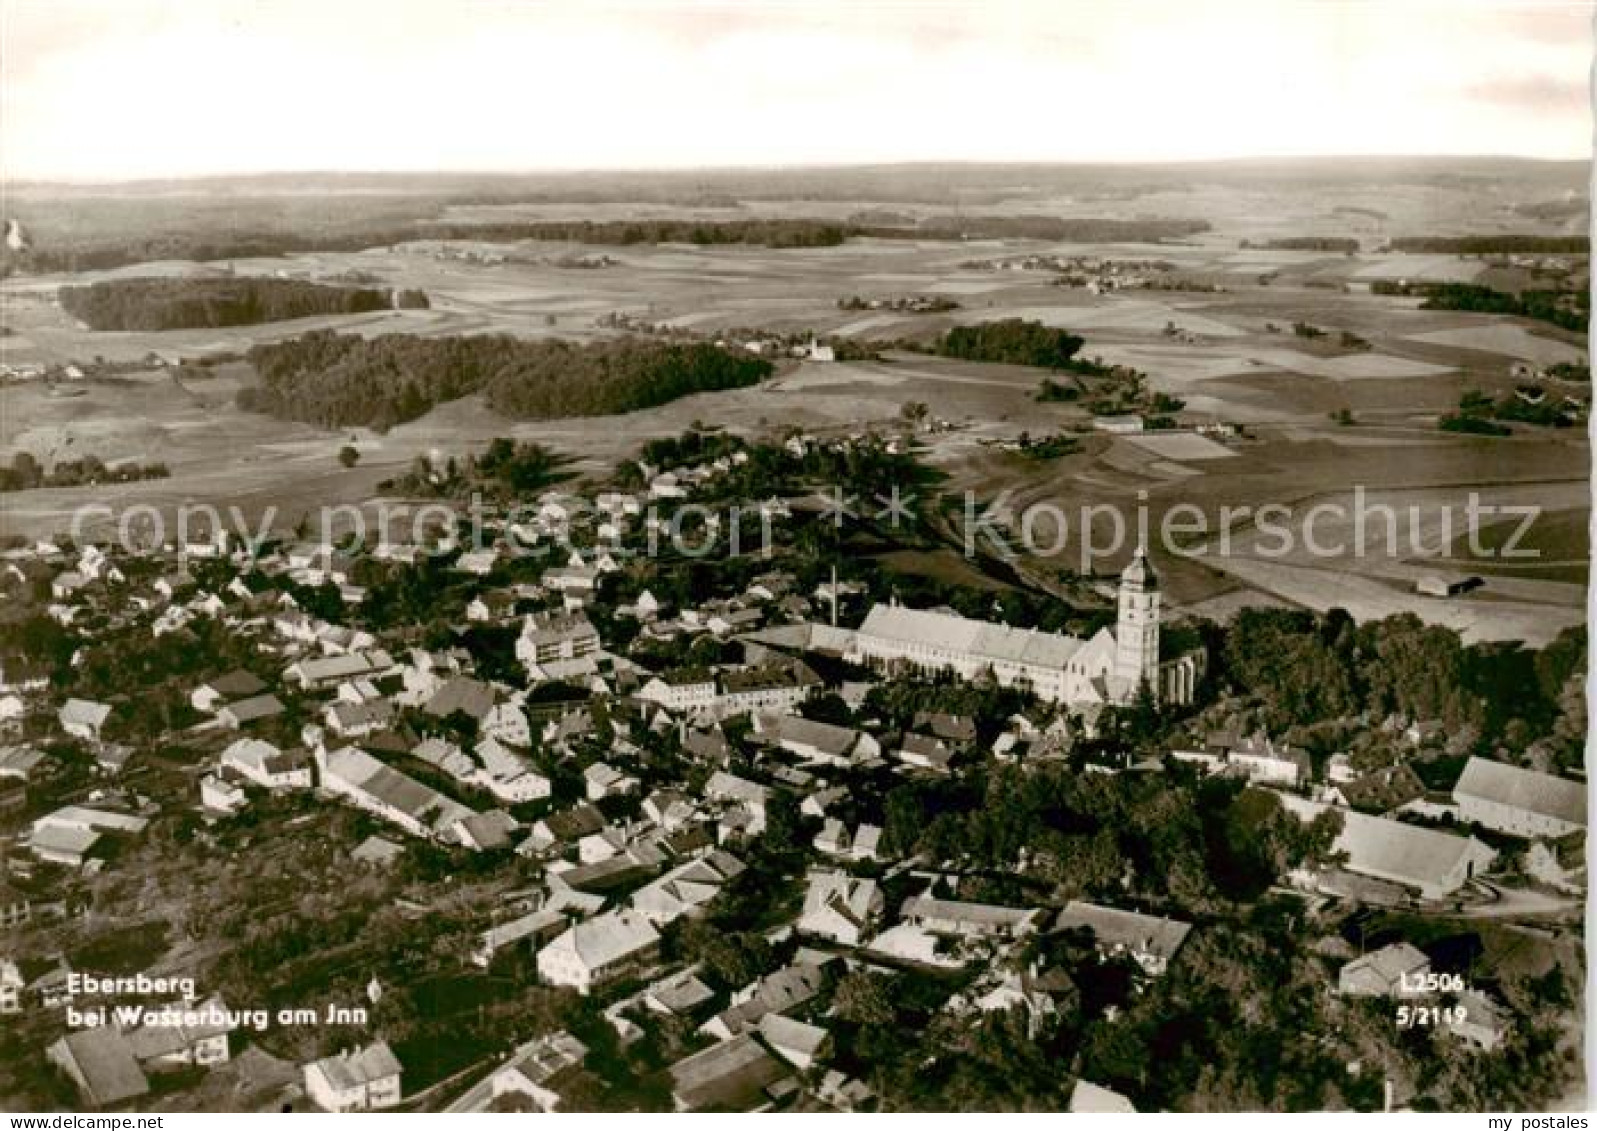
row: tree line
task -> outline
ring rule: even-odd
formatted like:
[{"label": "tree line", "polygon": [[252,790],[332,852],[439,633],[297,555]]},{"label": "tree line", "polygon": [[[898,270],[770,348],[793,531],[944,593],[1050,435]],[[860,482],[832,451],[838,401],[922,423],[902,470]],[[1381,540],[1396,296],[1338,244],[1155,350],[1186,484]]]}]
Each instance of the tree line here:
[{"label": "tree line", "polygon": [[406,291],[395,297],[385,288],[338,286],[300,280],[248,277],[187,279],[141,278],[106,280],[83,286],[62,287],[59,292],[61,307],[96,331],[159,331],[190,328],[213,328],[248,325],[322,315],[364,313],[399,306],[427,306],[423,292]]},{"label": "tree line", "polygon": [[109,466],[98,456],[90,454],[71,460],[56,460],[50,470],[46,470],[30,452],[16,453],[9,467],[0,467],[0,493],[55,487],[67,487],[168,478],[170,473],[166,465],[160,462],[145,464],[130,462]]},{"label": "tree line", "polygon": [[495,411],[518,420],[620,414],[665,403],[693,393],[754,385],[772,373],[771,362],[704,343],[664,342],[631,337],[579,344],[554,339],[530,341],[503,334],[425,338],[409,335],[385,335],[371,339],[320,330],[289,341],[255,345],[246,355],[262,382],[239,391],[238,403],[243,409],[332,428],[366,425],[380,431],[422,416],[435,405],[480,392]]},{"label": "tree line", "polygon": [[1591,241],[1588,236],[1518,234],[1504,233],[1455,236],[1413,236],[1395,237],[1389,242],[1392,251],[1441,254],[1589,254]]},{"label": "tree line", "polygon": [[1314,236],[1292,236],[1272,238],[1257,242],[1243,239],[1238,246],[1243,249],[1258,248],[1277,250],[1302,250],[1334,252],[1344,254],[1356,254],[1361,248],[1360,240],[1350,237]]},{"label": "tree line", "polygon": [[1134,219],[1093,218],[1066,218],[1047,216],[935,216],[904,226],[860,226],[855,234],[883,238],[983,239],[1004,238],[1023,238],[1086,243],[1107,243],[1126,242],[1157,243],[1203,233],[1212,227],[1206,220],[1155,217]]}]

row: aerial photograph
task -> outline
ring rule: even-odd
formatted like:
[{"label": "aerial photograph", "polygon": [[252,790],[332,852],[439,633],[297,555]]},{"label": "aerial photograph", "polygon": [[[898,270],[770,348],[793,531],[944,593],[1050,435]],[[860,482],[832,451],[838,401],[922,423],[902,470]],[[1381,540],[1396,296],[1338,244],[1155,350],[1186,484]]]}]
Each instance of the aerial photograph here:
[{"label": "aerial photograph", "polygon": [[1492,1114],[1500,1131],[1588,1127],[1586,965],[1593,2],[821,0],[0,0],[0,1107],[14,1127],[181,1128],[204,1113],[476,1113],[1339,1112]]}]

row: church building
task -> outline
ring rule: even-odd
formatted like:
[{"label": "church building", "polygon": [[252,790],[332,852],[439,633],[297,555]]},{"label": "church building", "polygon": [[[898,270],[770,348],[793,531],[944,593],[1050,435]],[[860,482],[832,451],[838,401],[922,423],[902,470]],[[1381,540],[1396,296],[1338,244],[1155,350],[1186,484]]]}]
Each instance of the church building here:
[{"label": "church building", "polygon": [[1042,699],[1073,706],[1129,703],[1145,682],[1162,703],[1191,703],[1204,660],[1201,651],[1163,660],[1160,654],[1160,593],[1157,578],[1141,549],[1120,577],[1116,627],[1103,629],[1088,639],[973,620],[955,614],[877,604],[855,634],[851,658],[859,662],[882,664],[901,663],[926,672],[952,672],[969,681],[988,673],[1001,686],[1023,686]]}]

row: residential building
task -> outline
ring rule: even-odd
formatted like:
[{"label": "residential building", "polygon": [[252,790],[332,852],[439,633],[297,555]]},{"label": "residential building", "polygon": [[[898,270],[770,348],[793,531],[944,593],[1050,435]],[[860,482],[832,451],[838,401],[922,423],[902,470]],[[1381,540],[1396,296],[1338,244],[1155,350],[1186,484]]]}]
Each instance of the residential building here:
[{"label": "residential building", "polygon": [[1036,930],[1043,916],[1040,909],[1013,908],[938,898],[924,895],[907,898],[900,909],[900,918],[906,922],[932,932],[970,938],[1017,938]]},{"label": "residential building", "polygon": [[26,984],[15,962],[7,958],[0,958],[0,1014],[9,1014],[19,1012],[22,1007],[22,992]]},{"label": "residential building", "polygon": [[1150,976],[1162,975],[1185,941],[1192,928],[1190,924],[1178,920],[1071,900],[1053,923],[1056,931],[1087,929],[1091,931],[1099,952],[1106,955],[1123,955],[1131,957]]},{"label": "residential building", "polygon": [[1496,1051],[1511,1033],[1511,1024],[1506,1012],[1497,1002],[1479,990],[1466,990],[1458,995],[1452,1013],[1443,1015],[1449,1017],[1448,1028],[1453,1035],[1476,1049],[1486,1052]]},{"label": "residential building", "polygon": [[1078,1078],[1073,1087],[1067,1110],[1073,1114],[1135,1114],[1137,1109],[1127,1097],[1119,1093],[1086,1080]]},{"label": "residential building", "polygon": [[262,694],[267,690],[266,684],[252,673],[242,669],[237,669],[203,683],[190,694],[190,701],[195,710],[205,713],[212,713],[225,703],[246,699]]},{"label": "residential building", "polygon": [[844,946],[861,946],[879,925],[885,907],[885,899],[875,880],[853,877],[839,871],[816,870],[809,873],[803,909],[796,927],[800,932],[829,939]]},{"label": "residential building", "polygon": [[362,1049],[343,1052],[305,1065],[303,1072],[305,1093],[323,1110],[333,1112],[379,1110],[397,1106],[402,1100],[401,1082],[402,1066],[386,1043],[379,1041]]},{"label": "residential building", "polygon": [[537,965],[541,977],[550,984],[572,986],[585,995],[609,981],[641,969],[652,961],[658,949],[660,935],[646,916],[632,911],[612,911],[573,925],[538,952]]},{"label": "residential building", "polygon": [[598,632],[587,618],[579,614],[530,614],[524,620],[521,634],[516,645],[516,656],[534,680],[555,678],[550,674],[570,670],[593,670],[595,658],[601,647]]},{"label": "residential building", "polygon": [[717,704],[717,687],[715,675],[706,668],[679,668],[664,672],[649,679],[637,693],[638,698],[655,703],[676,714],[702,714],[710,712]]},{"label": "residential building", "polygon": [[254,784],[274,791],[299,788],[311,788],[313,784],[313,763],[309,753],[299,750],[285,753],[269,742],[253,738],[241,738],[230,745],[221,753],[219,767]]},{"label": "residential building", "polygon": [[72,1080],[85,1100],[93,1106],[104,1108],[112,1107],[147,1094],[150,1089],[148,1081],[124,1035],[113,1025],[72,1030],[47,1048],[45,1056]]},{"label": "residential building", "polygon": [[632,908],[660,928],[679,918],[700,912],[732,880],[745,871],[745,865],[728,851],[716,850],[690,861],[666,873],[633,894],[630,901]]},{"label": "residential building", "polygon": [[1430,959],[1424,952],[1405,942],[1398,942],[1380,948],[1343,965],[1338,973],[1337,991],[1342,995],[1386,998],[1424,994],[1422,979],[1431,970]]},{"label": "residential building", "polygon": [[670,1068],[675,1106],[679,1112],[707,1110],[751,1112],[769,1110],[780,1097],[791,1093],[793,1081],[790,1069],[774,1056],[750,1033],[720,1043],[680,1060]]},{"label": "residential building", "polygon": [[540,1036],[520,1045],[484,1078],[443,1110],[449,1113],[478,1113],[488,1111],[521,1110],[520,1101],[524,1101],[537,1111],[548,1113],[560,1110],[563,1102],[562,1088],[580,1069],[588,1053],[587,1047],[568,1032],[562,1030]]},{"label": "residential building", "polygon": [[108,704],[74,698],[70,698],[59,710],[58,719],[63,730],[72,736],[91,742],[101,741],[103,727],[113,710]]}]

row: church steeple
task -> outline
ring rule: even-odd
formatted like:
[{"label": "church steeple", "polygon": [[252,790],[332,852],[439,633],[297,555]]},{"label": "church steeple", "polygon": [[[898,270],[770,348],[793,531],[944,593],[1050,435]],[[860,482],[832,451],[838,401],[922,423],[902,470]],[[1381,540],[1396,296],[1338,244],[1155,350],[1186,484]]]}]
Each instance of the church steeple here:
[{"label": "church steeple", "polygon": [[1140,543],[1131,561],[1121,575],[1122,586],[1137,586],[1147,590],[1157,590],[1158,580],[1147,559],[1145,549]]},{"label": "church steeple", "polygon": [[1119,588],[1114,672],[1126,697],[1134,696],[1145,681],[1157,696],[1159,689],[1159,643],[1160,597],[1158,579],[1147,559],[1144,547],[1139,545],[1130,563],[1122,573]]}]

